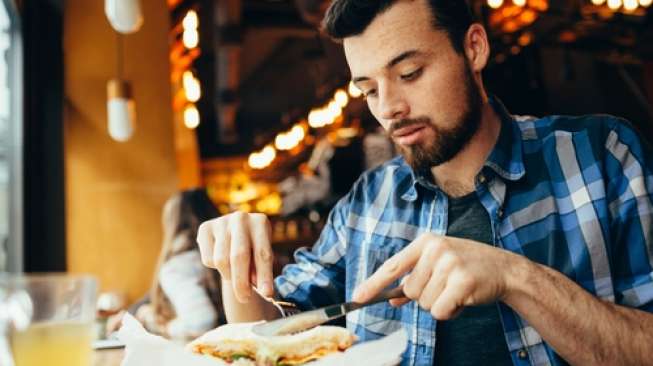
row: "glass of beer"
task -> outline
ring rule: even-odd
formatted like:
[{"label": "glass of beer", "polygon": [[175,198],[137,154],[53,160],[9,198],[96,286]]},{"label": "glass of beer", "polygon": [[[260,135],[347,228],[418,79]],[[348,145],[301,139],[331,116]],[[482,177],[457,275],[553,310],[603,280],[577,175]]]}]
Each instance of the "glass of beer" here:
[{"label": "glass of beer", "polygon": [[8,346],[9,350],[5,350],[5,359],[13,362],[13,366],[36,366],[40,365],[61,366],[90,366],[92,361],[92,343],[94,339],[94,326],[97,290],[96,280],[92,277],[61,274],[44,274],[40,275],[0,275],[0,339],[0,354]]}]

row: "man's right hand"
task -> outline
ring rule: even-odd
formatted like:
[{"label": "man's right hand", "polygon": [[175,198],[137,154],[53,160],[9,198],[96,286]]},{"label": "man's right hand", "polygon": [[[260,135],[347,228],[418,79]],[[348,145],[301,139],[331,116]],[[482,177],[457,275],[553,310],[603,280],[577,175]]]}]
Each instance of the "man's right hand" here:
[{"label": "man's right hand", "polygon": [[247,303],[252,295],[252,285],[255,285],[262,295],[273,297],[273,252],[271,247],[270,238],[271,227],[266,215],[259,213],[251,213],[236,212],[202,223],[199,228],[197,239],[203,264],[208,267],[217,269],[222,276],[223,284],[230,285],[237,300],[242,303]]}]

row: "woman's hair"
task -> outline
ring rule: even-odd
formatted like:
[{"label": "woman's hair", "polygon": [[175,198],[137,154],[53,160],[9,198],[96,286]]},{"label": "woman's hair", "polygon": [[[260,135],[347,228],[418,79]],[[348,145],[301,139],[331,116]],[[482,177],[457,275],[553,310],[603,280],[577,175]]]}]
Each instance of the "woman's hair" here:
[{"label": "woman's hair", "polygon": [[[389,9],[398,0],[334,0],[329,7],[323,20],[323,28],[329,36],[337,40],[341,40],[345,38],[362,34],[377,16]],[[475,16],[470,7],[468,0],[427,0],[433,19],[433,25],[435,29],[445,30],[452,45],[457,52],[462,53],[464,49],[464,39],[469,28],[475,21]]]},{"label": "woman's hair", "polygon": [[[165,262],[174,256],[187,251],[197,249],[196,237],[200,223],[218,216],[217,210],[203,188],[187,190],[175,194],[167,200],[164,206],[162,216],[163,237],[162,246],[155,271],[152,285],[150,290],[151,304],[159,322],[166,323],[175,317],[175,312],[169,300],[162,290],[159,281],[159,273]],[[216,309],[221,309],[218,271],[206,268],[204,278],[204,285]]]}]

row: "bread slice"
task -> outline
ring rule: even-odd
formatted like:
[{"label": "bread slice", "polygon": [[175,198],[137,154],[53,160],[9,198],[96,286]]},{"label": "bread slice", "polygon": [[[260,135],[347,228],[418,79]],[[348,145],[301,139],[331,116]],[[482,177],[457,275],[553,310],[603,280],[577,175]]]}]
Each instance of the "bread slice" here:
[{"label": "bread slice", "polygon": [[259,336],[251,331],[252,326],[259,323],[238,323],[234,324],[227,324],[210,331],[188,344],[187,348],[194,353],[212,356],[229,363],[237,361],[237,365],[245,365],[244,361],[249,361],[251,365],[268,366],[297,366],[318,359],[330,353],[343,351],[350,347],[356,339],[347,329],[334,326],[320,326],[298,334],[269,337]]}]

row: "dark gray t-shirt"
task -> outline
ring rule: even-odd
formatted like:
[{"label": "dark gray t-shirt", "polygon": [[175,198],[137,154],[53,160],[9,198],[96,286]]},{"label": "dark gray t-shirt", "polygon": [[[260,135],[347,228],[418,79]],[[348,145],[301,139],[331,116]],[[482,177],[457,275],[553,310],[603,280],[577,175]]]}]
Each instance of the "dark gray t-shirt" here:
[{"label": "dark gray t-shirt", "polygon": [[[510,356],[502,327],[497,302],[486,305],[465,308],[457,318],[447,321],[441,321],[437,323],[435,355],[434,365],[438,366],[463,365],[513,365]],[[475,192],[464,197],[455,199],[449,199],[448,229],[447,236],[469,239],[492,245],[492,229],[488,213],[482,205],[476,194]]]}]

